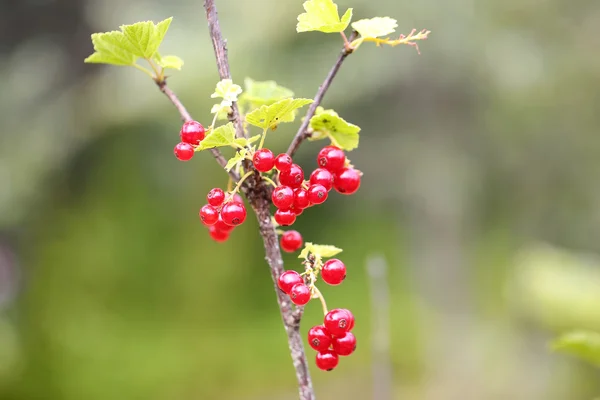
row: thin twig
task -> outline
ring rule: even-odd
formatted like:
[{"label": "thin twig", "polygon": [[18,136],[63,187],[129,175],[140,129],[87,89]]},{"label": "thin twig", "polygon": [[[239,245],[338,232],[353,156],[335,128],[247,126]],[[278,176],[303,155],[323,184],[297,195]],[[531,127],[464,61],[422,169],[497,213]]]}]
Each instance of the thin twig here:
[{"label": "thin twig", "polygon": [[[260,232],[264,245],[266,258],[274,284],[281,315],[287,336],[289,348],[297,378],[300,400],[314,400],[315,397],[303,343],[303,339],[300,333],[300,322],[303,311],[302,307],[293,308],[289,297],[278,288],[276,283],[279,277],[284,271],[283,262],[276,231],[272,221],[270,210],[270,189],[266,181],[254,176],[250,176],[242,187],[258,219]],[[214,0],[204,0],[210,35],[212,40],[219,72],[221,79],[231,79],[226,47],[221,32]],[[244,136],[243,125],[235,102],[232,107],[233,111],[230,118],[236,128],[236,133],[238,137]]]},{"label": "thin twig", "polygon": [[[218,12],[213,0],[205,0],[204,5],[206,12],[206,17],[208,22],[209,32],[212,42],[215,54],[220,79],[231,79],[231,74],[228,60],[228,56],[226,44],[226,40],[223,39],[218,18]],[[236,102],[232,104],[232,111],[228,116],[230,121],[233,122],[236,129],[236,136],[240,138],[245,137],[245,133],[243,125]]]},{"label": "thin twig", "polygon": [[[300,145],[308,136],[307,129],[311,119],[314,115],[317,108],[321,103],[324,96],[331,84],[346,57],[353,52],[353,48],[347,45],[345,45],[332,68],[323,82],[320,86],[308,111],[301,125],[291,143],[287,151],[288,155],[293,156],[298,149]],[[354,30],[347,42],[351,42],[359,35]]]},{"label": "thin twig", "polygon": [[[156,83],[162,93],[164,93],[166,96],[177,109],[180,115],[182,120],[186,122],[193,119],[185,107],[181,102],[175,93],[167,86],[166,79],[161,81],[156,81]],[[209,150],[221,167],[225,168],[227,161],[218,149],[213,148]],[[234,181],[237,182],[239,181],[239,174],[232,170],[228,173]]]}]

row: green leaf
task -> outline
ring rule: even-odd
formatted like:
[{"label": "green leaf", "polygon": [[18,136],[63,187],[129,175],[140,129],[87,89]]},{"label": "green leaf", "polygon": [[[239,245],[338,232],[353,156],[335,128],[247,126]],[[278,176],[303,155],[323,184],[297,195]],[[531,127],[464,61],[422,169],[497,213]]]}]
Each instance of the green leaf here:
[{"label": "green leaf", "polygon": [[168,56],[157,57],[156,56],[158,65],[165,69],[174,69],[181,70],[182,66],[183,66],[184,62],[182,59],[176,56],[172,55],[166,55]]},{"label": "green leaf", "polygon": [[562,352],[576,356],[600,368],[600,333],[587,331],[574,331],[561,336],[552,343],[552,349],[556,351]]},{"label": "green leaf", "polygon": [[227,106],[231,107],[233,103],[237,101],[237,96],[243,91],[239,85],[233,83],[231,79],[224,79],[217,83],[215,91],[211,96],[211,98],[215,98],[219,97],[224,99],[221,103],[221,106]]},{"label": "green leaf", "polygon": [[313,102],[313,100],[301,98],[297,99],[288,98],[276,102],[268,106],[263,105],[259,108],[254,110],[246,115],[246,122],[257,127],[264,129],[270,128],[274,130],[280,122],[290,122],[294,121],[297,109]]},{"label": "green leaf", "polygon": [[159,47],[172,21],[172,17],[171,17],[155,25],[152,21],[139,22],[131,25],[123,25],[120,27],[121,31],[114,31],[102,33],[94,33],[91,37],[95,52],[83,61],[87,63],[101,63],[126,66],[133,65],[139,57],[150,59],[153,58]]},{"label": "green leaf", "polygon": [[331,245],[319,245],[308,242],[305,245],[298,258],[302,258],[303,259],[307,258],[310,253],[318,257],[325,258],[333,257],[341,252],[343,250]]},{"label": "green leaf", "polygon": [[331,139],[333,144],[342,149],[349,151],[358,148],[360,127],[353,124],[349,123],[339,116],[332,110],[324,110],[310,119],[310,127],[315,131],[310,140],[319,140],[328,137]]},{"label": "green leaf", "polygon": [[306,12],[298,16],[297,32],[315,31],[319,31],[327,33],[341,32],[346,29],[352,17],[352,8],[349,8],[340,20],[337,5],[331,0],[308,0],[303,5]]},{"label": "green leaf", "polygon": [[246,104],[250,104],[252,109],[265,105],[270,105],[280,100],[293,97],[294,93],[289,89],[278,85],[274,80],[264,81],[255,81],[250,78],[246,78],[244,82],[245,88],[244,93],[239,98],[240,103]]},{"label": "green leaf", "polygon": [[211,148],[227,146],[234,146],[235,140],[235,129],[232,123],[230,122],[215,129],[210,132],[200,143],[196,150],[203,150]]},{"label": "green leaf", "polygon": [[398,26],[396,20],[388,17],[375,17],[370,19],[363,19],[352,23],[352,28],[360,34],[364,38],[375,38],[385,36],[395,32],[395,28]]},{"label": "green leaf", "polygon": [[245,159],[248,150],[244,148],[245,149],[241,149],[238,151],[236,153],[233,157],[229,159],[225,167],[226,171],[228,172],[237,165],[237,164]]}]

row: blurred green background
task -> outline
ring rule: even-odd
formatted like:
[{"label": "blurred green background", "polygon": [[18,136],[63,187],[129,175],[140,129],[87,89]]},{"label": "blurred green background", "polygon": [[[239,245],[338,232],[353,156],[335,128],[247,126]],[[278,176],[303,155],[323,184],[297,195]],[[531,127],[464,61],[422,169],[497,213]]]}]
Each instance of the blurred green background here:
[{"label": "blurred green background", "polygon": [[[347,59],[323,104],[362,128],[360,148],[348,155],[364,173],[362,188],[354,197],[333,196],[325,205],[306,211],[295,226],[307,240],[339,246],[350,273],[343,286],[322,288],[330,306],[350,308],[357,317],[358,352],[329,374],[312,369],[318,399],[561,400],[589,399],[600,394],[598,371],[566,356],[549,353],[546,342],[558,333],[573,328],[600,330],[600,136],[600,8],[596,1],[523,0],[451,1],[338,0],[341,10],[353,6],[355,19],[387,15],[397,18],[400,32],[430,28],[430,40],[420,43],[421,57],[411,47],[379,48],[367,44]],[[296,399],[295,379],[255,219],[251,218],[224,244],[213,243],[196,216],[209,188],[226,185],[226,176],[208,154],[181,164],[172,154],[180,125],[177,113],[146,76],[133,69],[82,64],[92,50],[89,34],[142,20],[175,17],[161,51],[181,56],[186,64],[168,80],[195,118],[210,125],[210,95],[218,79],[201,0],[4,0],[0,14],[0,216],[0,400],[53,400]],[[340,37],[317,33],[295,34],[295,24],[302,0],[217,0],[235,82],[273,79],[302,97],[312,97],[338,54]],[[297,125],[282,126],[266,140],[275,151],[284,151]],[[313,169],[320,142],[304,145],[295,159],[307,170]],[[372,257],[383,257],[388,277],[373,281],[366,269]],[[320,306],[310,303],[302,331],[320,322]],[[285,255],[286,268],[301,267],[294,255]],[[390,291],[389,303],[371,297]]]}]

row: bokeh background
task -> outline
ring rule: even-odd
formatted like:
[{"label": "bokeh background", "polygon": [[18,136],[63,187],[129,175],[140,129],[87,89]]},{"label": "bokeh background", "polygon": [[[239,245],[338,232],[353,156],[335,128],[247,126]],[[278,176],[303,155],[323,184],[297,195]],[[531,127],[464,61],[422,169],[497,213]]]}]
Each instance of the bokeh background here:
[{"label": "bokeh background", "polygon": [[[312,369],[318,399],[561,400],[590,399],[600,394],[598,371],[566,356],[550,353],[547,344],[555,335],[572,328],[600,329],[600,144],[600,9],[596,1],[525,0],[453,1],[338,0],[341,10],[353,6],[355,19],[387,15],[398,18],[400,32],[426,28],[433,32],[418,56],[412,47],[380,48],[366,44],[346,61],[323,104],[362,128],[360,148],[348,155],[364,173],[363,186],[354,197],[333,196],[325,205],[306,211],[295,226],[310,241],[339,246],[350,273],[343,286],[323,288],[330,307],[350,307],[357,317],[358,352],[329,374]],[[255,219],[251,218],[224,244],[213,243],[196,216],[209,188],[226,185],[226,176],[207,154],[181,164],[172,155],[180,124],[176,111],[145,75],[131,68],[85,65],[82,60],[92,52],[90,33],[115,29],[121,24],[175,16],[161,52],[180,55],[186,64],[168,80],[195,117],[209,125],[212,89],[218,80],[201,0],[3,0],[0,13],[0,325],[0,400],[53,400],[296,399],[294,375]],[[340,37],[317,33],[295,34],[295,24],[302,0],[217,0],[235,81],[273,79],[304,97],[312,97],[340,50]],[[290,125],[269,136],[268,146],[283,152],[297,125]],[[307,170],[314,168],[319,142],[301,148],[296,160]],[[319,305],[308,305],[302,332],[321,321]],[[287,268],[301,267],[294,255],[284,255]]]}]

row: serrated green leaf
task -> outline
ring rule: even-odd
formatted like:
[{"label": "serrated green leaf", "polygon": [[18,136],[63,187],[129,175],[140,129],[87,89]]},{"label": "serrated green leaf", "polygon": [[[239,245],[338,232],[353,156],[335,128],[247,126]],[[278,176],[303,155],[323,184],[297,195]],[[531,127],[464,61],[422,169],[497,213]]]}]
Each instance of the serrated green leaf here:
[{"label": "serrated green leaf", "polygon": [[245,88],[244,93],[239,98],[240,103],[245,104],[250,104],[252,109],[265,105],[270,105],[280,100],[293,97],[294,93],[289,89],[279,85],[274,80],[264,81],[255,81],[250,78],[246,78],[244,82]]},{"label": "serrated green leaf", "polygon": [[250,138],[236,138],[234,141],[234,142],[237,146],[244,147],[249,145],[255,142],[261,138],[261,137],[260,133],[259,135],[256,135]]},{"label": "serrated green leaf", "polygon": [[395,32],[395,28],[398,26],[396,20],[388,17],[375,17],[370,19],[363,19],[352,23],[352,28],[360,34],[364,38],[375,38],[385,36]]},{"label": "serrated green leaf", "polygon": [[221,126],[211,131],[200,143],[196,150],[203,150],[211,148],[227,146],[234,146],[235,140],[235,128],[231,122]]},{"label": "serrated green leaf", "polygon": [[343,251],[341,249],[331,245],[317,245],[313,244],[311,247],[311,252],[316,255],[325,258],[333,257]]},{"label": "serrated green leaf", "polygon": [[600,333],[587,331],[574,331],[561,336],[552,343],[552,349],[556,351],[562,352],[576,356],[600,368]]},{"label": "serrated green leaf", "polygon": [[324,110],[310,119],[310,125],[314,132],[310,140],[318,140],[330,137],[334,145],[345,150],[350,151],[358,147],[360,127],[353,124],[349,123],[339,116],[332,110]]},{"label": "serrated green leaf", "polygon": [[331,0],[308,0],[303,5],[305,13],[298,15],[297,32],[315,31],[319,31],[327,33],[341,32],[346,29],[352,17],[352,8],[349,8],[340,19],[337,5]]},{"label": "serrated green leaf", "polygon": [[231,158],[228,161],[225,167],[226,171],[229,172],[233,168],[240,162],[244,160],[247,154],[247,149],[244,148],[237,151],[235,155]]},{"label": "serrated green leaf", "polygon": [[87,63],[101,63],[126,66],[133,65],[139,57],[151,59],[153,58],[159,47],[172,21],[172,17],[162,21],[155,25],[152,21],[139,22],[131,25],[123,25],[120,27],[121,31],[114,31],[102,33],[94,33],[91,37],[95,52],[83,61]]},{"label": "serrated green leaf", "polygon": [[246,122],[263,129],[271,128],[272,129],[276,129],[277,125],[282,122],[290,122],[294,121],[297,109],[313,102],[313,100],[301,98],[297,99],[288,98],[276,102],[268,106],[262,106],[259,108],[254,110],[246,115]]},{"label": "serrated green leaf", "polygon": [[172,55],[166,55],[168,56],[163,56],[158,58],[157,61],[158,65],[165,69],[174,69],[181,70],[182,67],[184,63],[184,61],[180,58],[176,56]]},{"label": "serrated green leaf", "polygon": [[215,98],[219,97],[224,99],[221,103],[222,106],[227,106],[231,107],[233,103],[237,101],[237,98],[240,93],[242,93],[242,88],[238,85],[233,83],[231,79],[224,79],[217,83],[215,91],[211,96],[211,98]]}]

